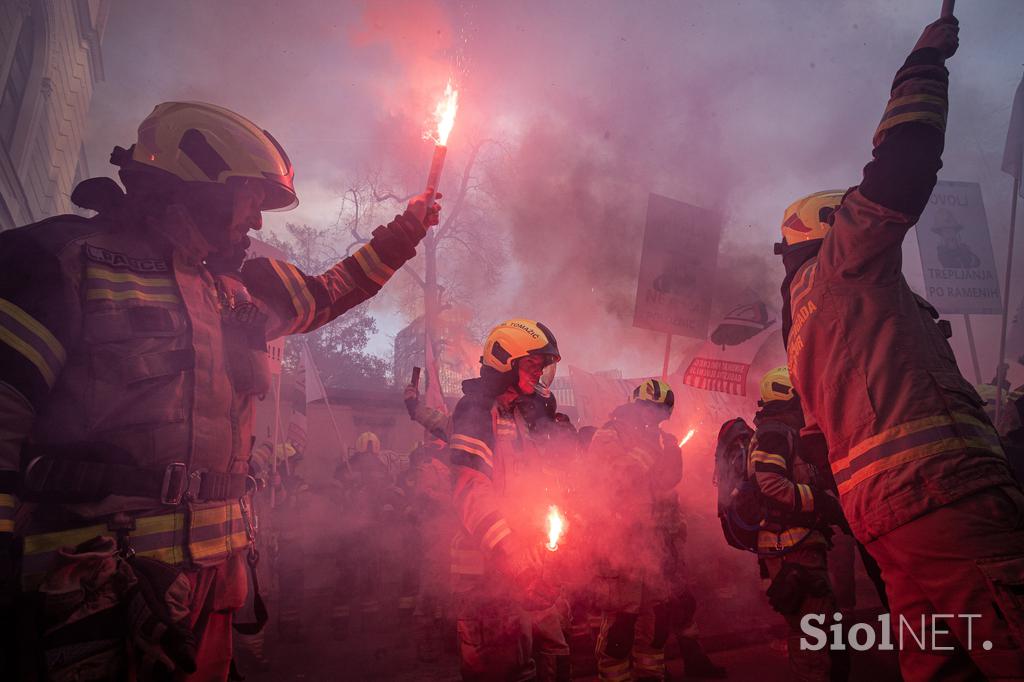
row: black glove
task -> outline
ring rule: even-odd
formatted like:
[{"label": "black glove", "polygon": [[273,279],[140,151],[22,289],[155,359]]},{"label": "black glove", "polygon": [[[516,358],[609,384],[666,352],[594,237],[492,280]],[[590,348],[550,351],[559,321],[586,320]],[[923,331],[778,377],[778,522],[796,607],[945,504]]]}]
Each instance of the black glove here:
[{"label": "black glove", "polygon": [[196,659],[198,644],[185,619],[172,620],[167,601],[172,594],[177,594],[180,601],[188,597],[187,579],[174,567],[152,559],[135,557],[129,561],[138,581],[127,593],[128,608],[132,641],[141,658],[141,668],[153,679],[173,679],[172,672],[179,671],[191,674],[197,670]]},{"label": "black glove", "polygon": [[825,491],[815,489],[814,494],[815,508],[821,521],[826,524],[847,527],[847,522],[839,500],[833,495]]}]

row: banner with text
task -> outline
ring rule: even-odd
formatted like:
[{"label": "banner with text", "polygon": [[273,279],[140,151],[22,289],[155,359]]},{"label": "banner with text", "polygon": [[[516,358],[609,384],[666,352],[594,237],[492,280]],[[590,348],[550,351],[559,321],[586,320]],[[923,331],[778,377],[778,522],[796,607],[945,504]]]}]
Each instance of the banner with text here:
[{"label": "banner with text", "polygon": [[771,333],[779,328],[779,315],[763,302],[756,299],[735,307],[728,312],[712,333],[710,338],[696,353],[683,375],[683,383],[705,390],[741,396],[746,396],[748,373],[756,355],[766,341],[776,337]]},{"label": "banner with text", "polygon": [[650,194],[633,323],[636,327],[701,339],[706,338],[710,312],[721,230],[721,223],[717,215],[707,210],[655,194]]},{"label": "banner with text", "polygon": [[942,314],[1000,314],[1002,310],[999,283],[980,184],[966,182],[939,181],[936,186],[916,228],[927,298]]}]

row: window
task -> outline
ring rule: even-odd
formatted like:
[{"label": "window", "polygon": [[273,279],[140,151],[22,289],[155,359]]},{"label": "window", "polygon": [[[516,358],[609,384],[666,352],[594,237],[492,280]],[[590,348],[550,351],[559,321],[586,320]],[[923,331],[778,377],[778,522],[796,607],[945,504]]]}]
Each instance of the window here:
[{"label": "window", "polygon": [[23,21],[17,41],[13,62],[0,99],[0,138],[5,146],[9,148],[17,128],[18,118],[26,92],[32,63],[35,39],[33,21],[30,14]]}]

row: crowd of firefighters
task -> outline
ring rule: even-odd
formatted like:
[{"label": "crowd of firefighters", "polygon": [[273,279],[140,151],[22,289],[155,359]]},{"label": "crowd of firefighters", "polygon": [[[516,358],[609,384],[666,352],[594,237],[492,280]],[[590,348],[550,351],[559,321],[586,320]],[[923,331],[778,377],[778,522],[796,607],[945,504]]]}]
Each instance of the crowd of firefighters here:
[{"label": "crowd of firefighters", "polygon": [[[161,103],[141,124],[135,145],[111,154],[123,186],[100,177],[79,183],[71,198],[95,217],[62,216],[0,234],[0,595],[2,667],[17,679],[228,679],[232,660],[232,629],[256,634],[268,617],[259,593],[261,542],[251,507],[259,486],[251,468],[253,403],[270,389],[266,341],[314,330],[374,295],[409,258],[439,215],[438,195],[429,188],[352,255],[316,277],[274,258],[245,259],[249,231],[261,228],[261,212],[295,206],[292,163],[272,135],[235,112],[205,103]],[[816,193],[791,205],[782,224],[784,331],[788,365],[765,376],[743,476],[764,503],[752,543],[767,582],[767,600],[788,622],[793,679],[840,679],[847,669],[834,652],[799,647],[801,616],[834,607],[824,559],[832,527],[844,528],[859,542],[893,616],[928,624],[931,646],[903,647],[899,662],[905,680],[1024,678],[1024,495],[1009,465],[1013,434],[997,432],[977,391],[963,379],[935,309],[911,291],[901,274],[901,243],[927,203],[941,164],[949,86],[945,62],[958,49],[958,24],[951,16],[928,26],[898,73],[859,186]],[[589,614],[600,615],[593,650],[602,679],[664,679],[664,644],[676,634],[690,675],[721,676],[695,640],[695,599],[680,555],[686,532],[675,490],[682,474],[679,445],[659,428],[673,409],[674,391],[660,380],[642,381],[606,423],[577,432],[558,411],[548,387],[560,353],[552,330],[528,318],[495,326],[482,349],[479,377],[468,379],[451,417],[428,411],[409,390],[409,412],[441,442],[416,449],[407,463],[384,461],[377,439],[368,433],[332,476],[303,477],[300,466],[270,488],[283,496],[282,516],[325,520],[335,534],[307,523],[281,524],[277,567],[279,632],[302,637],[302,597],[310,580],[327,578],[333,636],[404,609],[415,622],[420,656],[430,659],[453,627],[464,680],[567,679],[568,654]],[[553,507],[572,511],[562,522],[584,541],[547,551],[543,516]],[[253,624],[234,616],[251,599]]]},{"label": "crowd of firefighters", "polygon": [[[601,428],[576,429],[558,409],[549,387],[560,352],[549,328],[530,320],[511,320],[495,328],[485,345],[482,377],[465,382],[466,395],[483,396],[475,407],[463,402],[451,417],[422,405],[415,385],[405,389],[408,413],[434,437],[403,458],[382,449],[379,438],[369,431],[358,438],[353,453],[342,458],[331,481],[306,482],[301,457],[293,457],[281,486],[274,526],[279,611],[277,637],[296,642],[306,641],[313,611],[303,608],[312,592],[330,613],[330,636],[338,641],[382,631],[411,633],[420,662],[438,661],[447,646],[458,649],[465,677],[511,675],[516,679],[569,680],[571,674],[570,653],[593,657],[603,679],[663,678],[665,645],[675,636],[690,677],[723,677],[726,671],[709,661],[696,637],[696,603],[682,563],[686,529],[675,490],[683,470],[678,440],[658,427],[672,412],[675,394],[664,381],[646,380]],[[572,542],[559,548],[547,534],[551,522],[572,528]],[[309,588],[306,582],[319,576],[319,588]],[[500,399],[494,413],[487,404]]]}]

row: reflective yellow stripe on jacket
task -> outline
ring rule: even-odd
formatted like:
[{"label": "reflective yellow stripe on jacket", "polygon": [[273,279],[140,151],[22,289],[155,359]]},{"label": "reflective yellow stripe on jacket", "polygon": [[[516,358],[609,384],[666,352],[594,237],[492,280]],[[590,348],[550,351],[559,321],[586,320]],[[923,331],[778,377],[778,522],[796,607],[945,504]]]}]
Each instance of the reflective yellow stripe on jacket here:
[{"label": "reflective yellow stripe on jacket", "polygon": [[14,531],[14,520],[15,514],[18,504],[15,496],[8,494],[0,494],[0,533],[10,533]]},{"label": "reflective yellow stripe on jacket", "polygon": [[[223,505],[159,515],[135,518],[135,529],[129,532],[130,543],[137,555],[156,559],[174,565],[190,562],[207,565],[215,564],[247,546],[248,542],[239,506],[236,501]],[[105,522],[75,529],[27,535],[24,542],[23,571],[22,583],[26,589],[35,588],[49,569],[56,554],[62,548],[72,548],[95,537],[113,535]]]},{"label": "reflective yellow stripe on jacket", "polygon": [[832,462],[832,468],[840,494],[846,494],[862,482],[878,474],[911,461],[954,450],[982,449],[1002,451],[997,434],[991,426],[965,414],[956,414],[951,417],[946,415],[927,417],[900,424],[864,440],[854,446],[846,456]]}]

